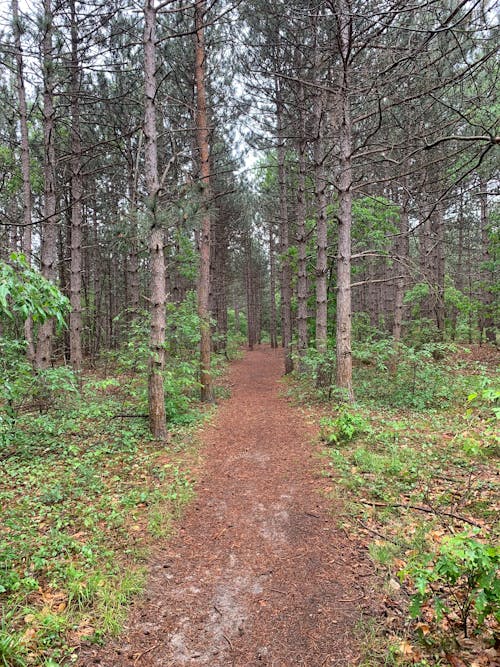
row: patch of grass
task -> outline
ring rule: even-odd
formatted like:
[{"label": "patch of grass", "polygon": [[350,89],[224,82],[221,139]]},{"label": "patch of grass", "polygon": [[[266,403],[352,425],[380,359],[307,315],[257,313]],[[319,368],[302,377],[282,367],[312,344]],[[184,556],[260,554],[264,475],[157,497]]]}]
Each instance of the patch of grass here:
[{"label": "patch of grass", "polygon": [[[487,553],[499,534],[498,517],[495,495],[497,486],[499,394],[494,372],[474,362],[452,357],[436,361],[425,350],[405,359],[393,376],[383,364],[364,364],[357,368],[357,405],[326,412],[324,406],[317,407],[326,473],[331,480],[331,491],[324,490],[325,495],[345,500],[340,518],[343,528],[355,533],[366,543],[370,556],[383,577],[394,582],[385,592],[401,610],[389,628],[364,627],[362,643],[371,646],[362,665],[440,665],[442,646],[457,648],[456,638],[463,634],[464,623],[453,610],[458,606],[452,597],[462,600],[469,576],[458,573],[443,593],[439,572],[434,574],[432,567],[443,568],[442,550],[455,535],[463,535],[464,543],[473,545],[478,554]],[[478,584],[470,613],[470,634],[474,639],[466,657],[471,661],[493,642],[493,636],[499,630],[495,620],[497,598],[488,592],[487,604]],[[415,621],[410,620],[408,603],[422,585],[415,570],[407,567],[408,563],[423,561],[430,564],[425,591]],[[318,396],[309,377],[290,384],[291,393],[318,406]],[[401,591],[394,579],[401,570],[415,574],[402,579]],[[344,421],[352,430],[347,438],[341,436]],[[437,592],[443,599],[443,609],[434,607]],[[471,523],[477,525],[473,533]]]},{"label": "patch of grass", "polygon": [[143,589],[145,579],[144,563],[150,543],[155,539],[167,537],[185,505],[193,497],[193,486],[189,472],[196,448],[195,423],[172,425],[170,444],[155,442],[148,433],[146,420],[112,418],[118,414],[136,412],[137,383],[134,377],[89,380],[80,405],[36,415],[26,413],[18,418],[15,437],[0,462],[2,516],[0,538],[0,667],[22,667],[26,664],[53,666],[65,664],[84,637],[98,642],[107,634],[117,634],[121,629],[131,598]]}]

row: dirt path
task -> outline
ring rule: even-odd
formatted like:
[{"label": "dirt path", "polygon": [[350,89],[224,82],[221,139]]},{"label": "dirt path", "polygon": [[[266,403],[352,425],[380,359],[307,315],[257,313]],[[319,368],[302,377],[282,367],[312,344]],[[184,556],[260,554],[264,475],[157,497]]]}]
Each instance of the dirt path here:
[{"label": "dirt path", "polygon": [[197,499],[184,515],[178,535],[168,543],[166,552],[153,565],[146,598],[134,607],[122,639],[101,649],[88,649],[81,657],[81,665],[160,667],[202,666],[217,667],[290,667],[301,666],[314,667],[355,665],[358,653],[353,630],[361,615],[361,608],[370,604],[370,567],[361,550],[338,529],[328,505],[317,492],[321,483],[313,456],[313,427],[308,426],[301,412],[279,396],[278,380],[282,371],[282,353],[262,346],[231,366],[232,397],[222,403],[213,424],[205,429],[203,438],[206,463],[197,491]]}]

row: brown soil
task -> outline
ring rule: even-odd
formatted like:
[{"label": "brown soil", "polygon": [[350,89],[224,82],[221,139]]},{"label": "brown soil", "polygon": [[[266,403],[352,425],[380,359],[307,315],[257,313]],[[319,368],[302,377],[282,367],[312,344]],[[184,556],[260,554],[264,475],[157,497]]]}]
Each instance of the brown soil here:
[{"label": "brown soil", "polygon": [[232,386],[232,397],[221,404],[214,422],[203,431],[203,452],[206,462],[197,486],[197,497],[182,518],[179,532],[152,561],[147,594],[133,608],[123,636],[102,648],[88,647],[81,652],[79,665],[162,667],[200,666],[227,667],[311,667],[356,665],[359,657],[355,628],[365,609],[374,606],[370,565],[362,548],[339,529],[329,501],[320,496],[321,478],[313,444],[317,433],[301,411],[279,395],[283,353],[262,346],[232,365],[229,380]]}]

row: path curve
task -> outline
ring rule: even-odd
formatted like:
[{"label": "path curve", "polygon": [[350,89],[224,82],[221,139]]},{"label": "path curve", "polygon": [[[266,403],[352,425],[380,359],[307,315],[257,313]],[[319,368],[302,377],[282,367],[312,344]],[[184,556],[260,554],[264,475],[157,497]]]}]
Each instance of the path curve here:
[{"label": "path curve", "polygon": [[364,606],[370,606],[371,569],[362,549],[339,529],[329,503],[317,492],[322,483],[311,442],[317,433],[301,412],[280,395],[279,379],[282,371],[282,352],[262,346],[232,364],[229,377],[232,388],[231,398],[222,402],[213,423],[203,430],[203,451],[206,461],[197,488],[197,497],[181,520],[180,530],[152,565],[146,597],[134,606],[122,638],[100,649],[87,649],[81,656],[79,665],[109,667],[181,667],[186,666],[233,667],[345,667],[357,664],[358,652],[354,632]]}]

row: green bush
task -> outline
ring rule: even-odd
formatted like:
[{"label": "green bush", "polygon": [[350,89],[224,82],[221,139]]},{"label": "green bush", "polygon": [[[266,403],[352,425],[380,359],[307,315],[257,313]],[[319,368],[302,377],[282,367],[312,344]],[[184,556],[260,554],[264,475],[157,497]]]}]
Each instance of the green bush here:
[{"label": "green bush", "polygon": [[339,414],[335,419],[328,417],[320,419],[321,433],[321,439],[330,445],[353,441],[362,434],[366,434],[371,432],[371,428],[367,420],[359,414],[353,412],[347,408],[343,408]]},{"label": "green bush", "polygon": [[402,579],[408,577],[416,589],[410,609],[412,616],[418,616],[425,602],[430,602],[433,606],[438,620],[452,610],[459,616],[463,633],[467,637],[469,620],[473,617],[478,628],[482,627],[487,617],[492,616],[500,622],[500,581],[497,570],[500,566],[500,547],[483,543],[466,533],[459,533],[443,539],[437,554],[426,554],[424,558],[412,563],[399,574]]}]

